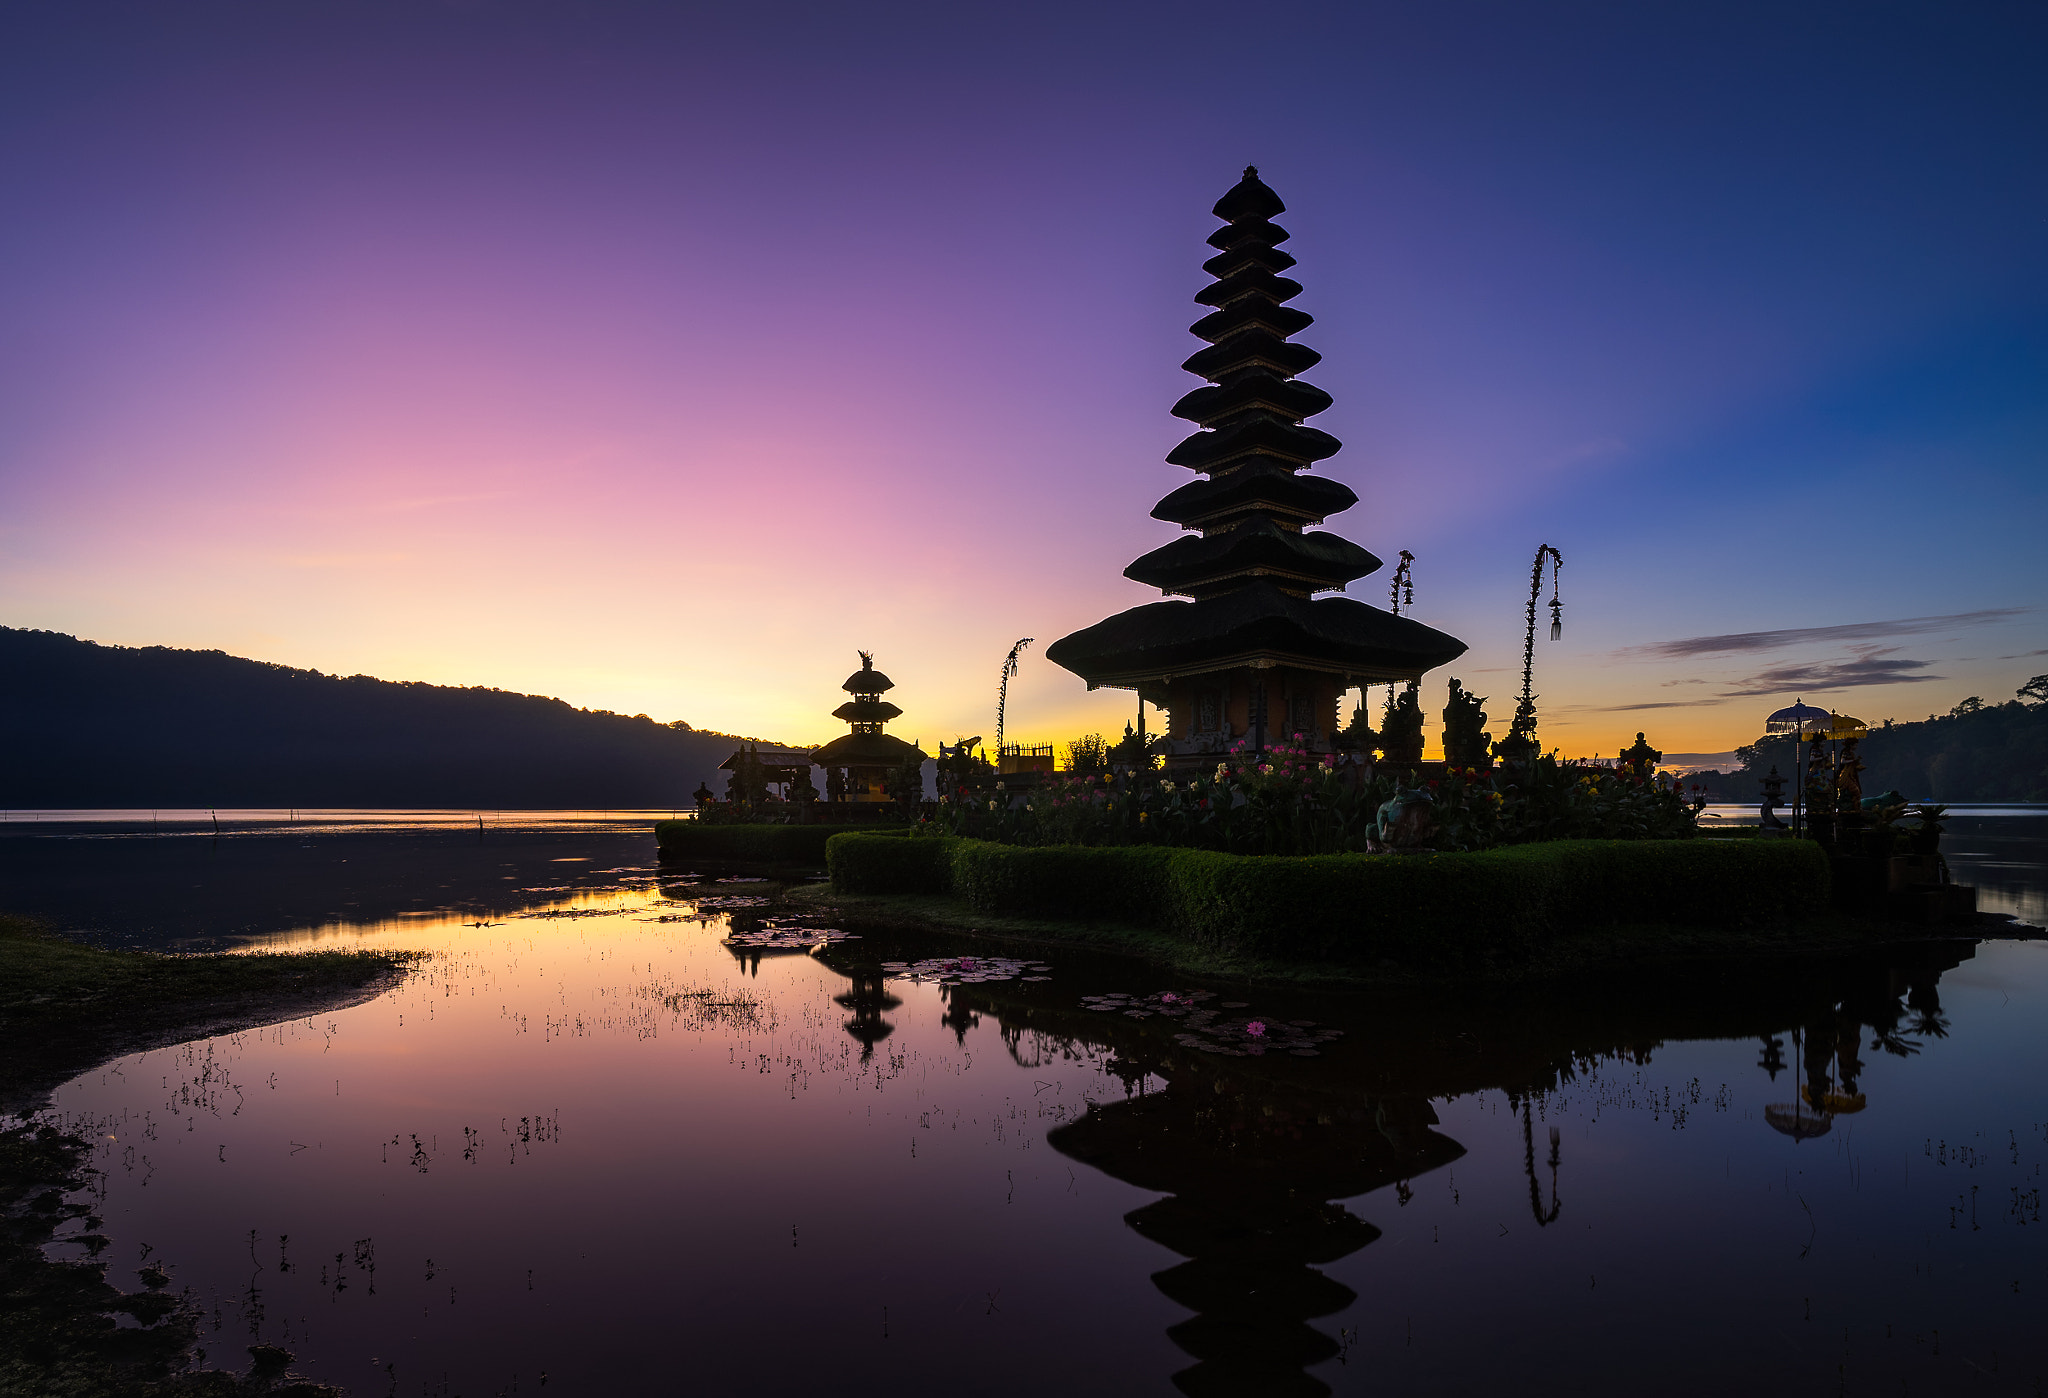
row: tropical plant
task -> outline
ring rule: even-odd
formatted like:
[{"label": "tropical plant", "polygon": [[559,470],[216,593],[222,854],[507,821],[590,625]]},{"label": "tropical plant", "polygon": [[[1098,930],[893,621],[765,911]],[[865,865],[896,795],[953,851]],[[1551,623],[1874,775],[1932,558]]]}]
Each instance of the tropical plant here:
[{"label": "tropical plant", "polygon": [[1069,772],[1052,775],[1026,793],[954,791],[938,802],[932,828],[944,833],[1024,845],[1160,844],[1244,853],[1307,855],[1374,849],[1377,812],[1399,788],[1421,787],[1435,802],[1435,848],[1474,850],[1543,840],[1680,838],[1692,835],[1701,804],[1677,779],[1564,763],[1547,754],[1512,769],[1485,765],[1452,766],[1429,778],[1397,763],[1383,763],[1376,772],[1307,749],[1300,735],[1256,753],[1239,744],[1210,771],[1191,777]]}]

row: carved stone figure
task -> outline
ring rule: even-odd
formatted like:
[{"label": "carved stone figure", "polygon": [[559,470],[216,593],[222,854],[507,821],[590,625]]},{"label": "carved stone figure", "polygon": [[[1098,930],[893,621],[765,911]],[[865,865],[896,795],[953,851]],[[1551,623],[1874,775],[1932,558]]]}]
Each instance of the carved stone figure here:
[{"label": "carved stone figure", "polygon": [[1783,804],[1785,779],[1778,773],[1775,764],[1763,781],[1763,794],[1760,810],[1760,827],[1767,832],[1783,831],[1789,828],[1776,814],[1777,809]]},{"label": "carved stone figure", "polygon": [[1860,774],[1867,767],[1858,758],[1859,739],[1852,737],[1845,740],[1840,751],[1834,783],[1837,809],[1846,812],[1859,811],[1862,805]]},{"label": "carved stone figure", "polygon": [[1416,788],[1397,788],[1396,794],[1380,806],[1376,819],[1376,843],[1397,851],[1423,849],[1435,832],[1434,799],[1427,790]]}]

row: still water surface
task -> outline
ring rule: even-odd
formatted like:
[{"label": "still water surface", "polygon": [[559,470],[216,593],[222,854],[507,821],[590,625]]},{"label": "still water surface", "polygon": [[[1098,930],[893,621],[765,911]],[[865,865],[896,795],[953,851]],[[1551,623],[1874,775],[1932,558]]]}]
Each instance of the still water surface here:
[{"label": "still water surface", "polygon": [[[1482,993],[1323,997],[1198,983],[1124,960],[800,918],[777,886],[656,870],[642,857],[505,892],[502,913],[448,912],[272,933],[257,944],[403,946],[427,957],[400,988],[352,1010],[123,1059],[58,1090],[55,1116],[98,1137],[115,1278],[158,1260],[208,1308],[212,1360],[236,1366],[259,1338],[297,1351],[300,1370],[363,1394],[940,1392],[1019,1393],[2041,1393],[2047,1381],[2048,943],[1929,941],[1851,957],[1676,970]],[[2016,907],[2043,896],[2039,816],[1982,817],[1979,863],[2002,865]]]}]

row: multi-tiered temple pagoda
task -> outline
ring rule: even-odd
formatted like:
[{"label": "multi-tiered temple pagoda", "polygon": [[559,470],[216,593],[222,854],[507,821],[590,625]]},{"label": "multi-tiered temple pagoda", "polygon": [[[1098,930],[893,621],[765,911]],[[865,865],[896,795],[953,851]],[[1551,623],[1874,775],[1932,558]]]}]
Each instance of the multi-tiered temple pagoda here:
[{"label": "multi-tiered temple pagoda", "polygon": [[1315,750],[1331,748],[1342,693],[1356,685],[1413,679],[1460,656],[1467,647],[1451,636],[1348,597],[1316,597],[1378,570],[1382,560],[1340,536],[1311,527],[1358,502],[1355,492],[1334,480],[1302,473],[1341,449],[1337,439],[1302,422],[1331,405],[1330,395],[1293,377],[1320,362],[1318,352],[1290,341],[1313,317],[1285,304],[1303,289],[1284,274],[1296,260],[1278,247],[1290,234],[1270,220],[1286,207],[1251,167],[1213,209],[1226,224],[1207,239],[1220,252],[1203,266],[1217,280],[1195,299],[1215,309],[1190,328],[1210,344],[1182,366],[1210,382],[1184,396],[1171,411],[1201,427],[1165,458],[1204,477],[1169,493],[1151,514],[1196,533],[1145,554],[1124,575],[1186,599],[1140,606],[1070,635],[1048,648],[1048,657],[1098,687],[1128,688],[1169,713],[1169,730],[1157,747],[1183,759],[1223,750],[1240,738],[1304,735]]},{"label": "multi-tiered temple pagoda", "polygon": [[892,778],[910,764],[921,764],[927,755],[919,748],[883,731],[884,725],[903,711],[879,696],[894,686],[892,680],[874,668],[871,653],[861,651],[862,666],[841,685],[853,697],[833,711],[833,716],[849,724],[850,731],[810,754],[810,761],[828,770],[827,793],[833,801],[881,802],[891,799],[886,789]]}]

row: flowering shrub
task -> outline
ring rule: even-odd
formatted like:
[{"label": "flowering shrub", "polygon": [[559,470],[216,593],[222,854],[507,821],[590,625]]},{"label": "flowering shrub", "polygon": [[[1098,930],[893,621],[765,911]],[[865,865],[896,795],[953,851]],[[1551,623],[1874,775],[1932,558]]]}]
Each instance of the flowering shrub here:
[{"label": "flowering shrub", "polygon": [[1062,773],[1049,777],[1028,802],[953,798],[941,802],[934,825],[938,832],[1024,845],[1156,844],[1258,854],[1307,855],[1366,851],[1375,847],[1379,809],[1399,790],[1420,788],[1433,801],[1432,849],[1473,850],[1554,839],[1664,839],[1691,836],[1702,800],[1676,780],[1620,769],[1580,767],[1546,755],[1522,766],[1454,766],[1419,784],[1412,773],[1384,763],[1371,777],[1308,749],[1298,735],[1256,754],[1241,744],[1211,771],[1191,778],[1110,777],[1096,773]]}]

